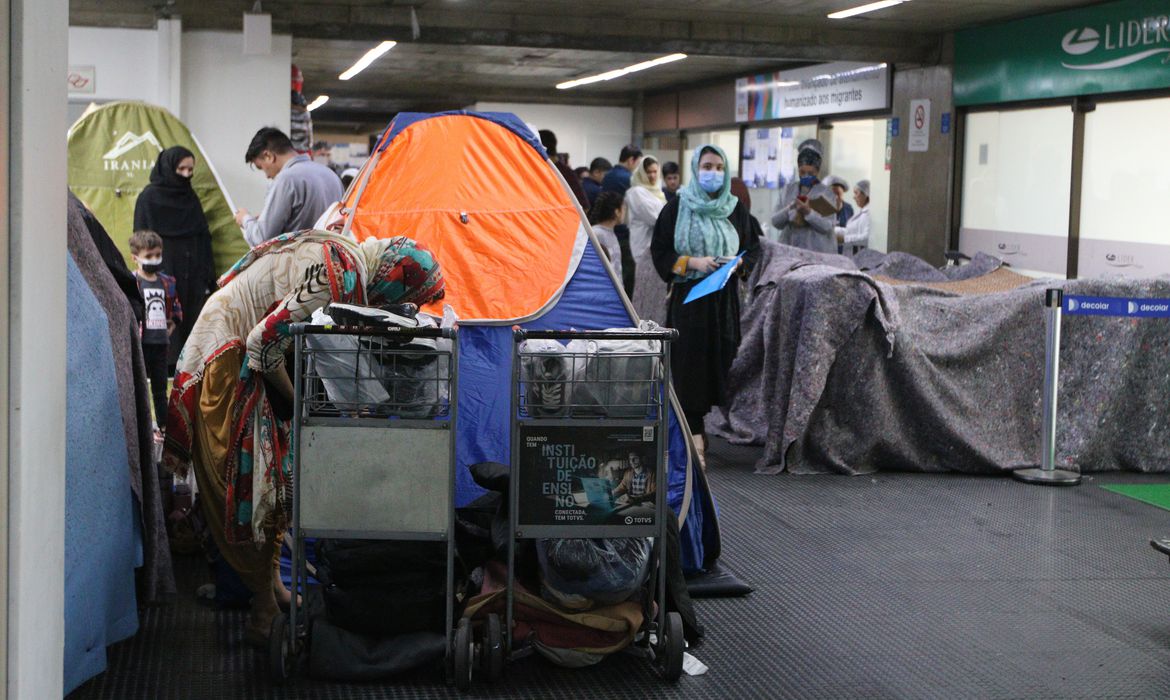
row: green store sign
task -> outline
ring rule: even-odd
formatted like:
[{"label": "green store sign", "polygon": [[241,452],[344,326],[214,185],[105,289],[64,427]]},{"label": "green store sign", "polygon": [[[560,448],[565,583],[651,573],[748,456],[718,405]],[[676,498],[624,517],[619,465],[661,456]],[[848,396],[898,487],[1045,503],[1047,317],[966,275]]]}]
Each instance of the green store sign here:
[{"label": "green store sign", "polygon": [[1125,0],[1047,15],[994,26],[957,32],[953,98],[959,106],[1166,88],[1170,87],[1170,0]]}]

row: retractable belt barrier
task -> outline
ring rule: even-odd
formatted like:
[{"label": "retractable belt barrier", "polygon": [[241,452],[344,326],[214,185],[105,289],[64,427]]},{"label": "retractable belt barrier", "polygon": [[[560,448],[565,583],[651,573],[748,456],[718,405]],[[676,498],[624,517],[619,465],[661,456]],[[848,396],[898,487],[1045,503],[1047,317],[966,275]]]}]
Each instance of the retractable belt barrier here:
[{"label": "retractable belt barrier", "polygon": [[1110,316],[1140,318],[1170,318],[1170,299],[1144,299],[1109,297],[1096,297],[1065,295],[1062,312],[1071,315]]},{"label": "retractable belt barrier", "polygon": [[1170,318],[1170,299],[1152,299],[1066,295],[1059,289],[1048,289],[1045,296],[1046,354],[1043,399],[1042,451],[1040,467],[1015,470],[1012,476],[1027,483],[1051,485],[1075,485],[1081,483],[1080,471],[1055,468],[1056,448],[1059,360],[1062,314],[1089,316],[1103,316],[1133,318]]}]

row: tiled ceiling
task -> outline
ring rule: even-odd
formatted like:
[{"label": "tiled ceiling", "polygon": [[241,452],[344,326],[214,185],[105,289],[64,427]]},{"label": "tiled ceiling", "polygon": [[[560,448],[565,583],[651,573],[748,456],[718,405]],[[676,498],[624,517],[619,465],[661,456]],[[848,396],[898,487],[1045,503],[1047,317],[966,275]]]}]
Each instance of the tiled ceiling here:
[{"label": "tiled ceiling", "polygon": [[[844,20],[828,20],[825,14],[859,4],[862,0],[435,0],[265,0],[261,9],[273,16],[274,31],[293,34],[293,59],[305,73],[307,95],[329,94],[332,100],[314,116],[324,120],[380,119],[405,109],[431,110],[465,106],[480,100],[550,101],[628,105],[639,91],[652,91],[804,63],[838,59],[885,61],[901,65],[940,61],[943,34],[956,29],[1089,4],[1092,0],[915,0],[871,14]],[[187,29],[240,29],[242,12],[253,8],[253,0],[71,0],[72,25],[152,27],[156,16],[181,16]],[[566,91],[555,90],[558,82],[620,67],[676,51],[688,52],[687,60],[606,82]],[[351,82],[340,82],[336,76],[380,39],[397,39],[400,44]],[[411,9],[416,14],[421,32],[418,41],[411,37]]]}]

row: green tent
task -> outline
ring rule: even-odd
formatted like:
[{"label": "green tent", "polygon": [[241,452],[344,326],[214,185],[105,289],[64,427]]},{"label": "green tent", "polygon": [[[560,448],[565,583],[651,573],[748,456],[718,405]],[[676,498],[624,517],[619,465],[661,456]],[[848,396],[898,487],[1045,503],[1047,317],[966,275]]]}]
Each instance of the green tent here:
[{"label": "green tent", "polygon": [[212,165],[187,127],[166,109],[141,102],[114,102],[90,109],[71,128],[68,135],[68,181],[70,189],[95,214],[131,264],[128,241],[132,231],[134,210],[138,195],[149,182],[149,176],[159,153],[167,147],[181,145],[193,152],[198,160],[192,184],[201,201],[212,236],[212,246],[217,273],[223,273],[249,249],[234,219],[234,208]]}]

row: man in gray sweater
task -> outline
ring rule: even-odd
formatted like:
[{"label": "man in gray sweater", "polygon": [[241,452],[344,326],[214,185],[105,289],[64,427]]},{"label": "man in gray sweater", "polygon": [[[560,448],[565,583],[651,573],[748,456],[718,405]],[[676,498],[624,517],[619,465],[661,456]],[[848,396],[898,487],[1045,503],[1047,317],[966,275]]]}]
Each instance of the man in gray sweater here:
[{"label": "man in gray sweater", "polygon": [[246,242],[253,247],[283,233],[312,228],[317,219],[334,203],[340,200],[344,194],[338,177],[332,170],[295,151],[288,136],[276,128],[266,127],[259,130],[253,138],[245,155],[246,162],[260,170],[273,181],[266,195],[263,209],[259,216],[253,215],[243,208],[235,213],[236,222],[242,228]]}]

